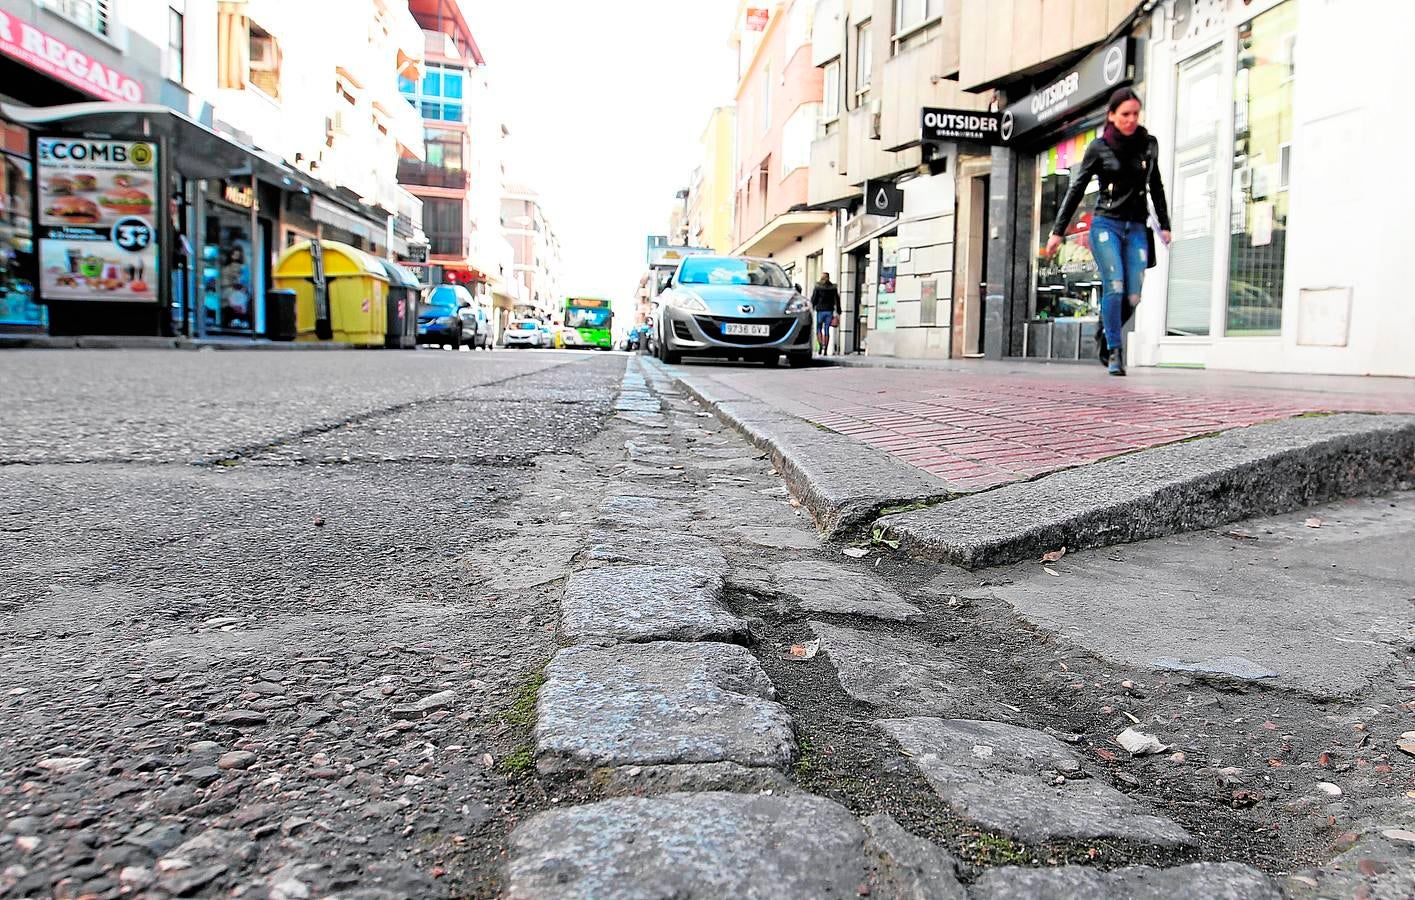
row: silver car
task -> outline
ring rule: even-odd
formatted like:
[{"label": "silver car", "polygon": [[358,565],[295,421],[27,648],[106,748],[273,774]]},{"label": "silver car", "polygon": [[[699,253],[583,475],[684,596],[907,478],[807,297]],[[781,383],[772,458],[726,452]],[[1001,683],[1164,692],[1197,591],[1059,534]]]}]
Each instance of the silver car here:
[{"label": "silver car", "polygon": [[759,360],[769,366],[777,366],[783,353],[794,367],[808,365],[812,358],[812,316],[809,302],[794,287],[780,266],[767,259],[703,255],[687,257],[680,263],[667,289],[659,296],[654,318],[654,343],[657,357],[673,365],[686,356]]}]

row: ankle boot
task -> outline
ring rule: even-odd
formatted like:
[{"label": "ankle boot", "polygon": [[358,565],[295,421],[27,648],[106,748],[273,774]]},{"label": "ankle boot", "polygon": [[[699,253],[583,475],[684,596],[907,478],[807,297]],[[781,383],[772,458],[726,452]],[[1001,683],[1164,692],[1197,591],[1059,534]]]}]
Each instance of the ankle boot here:
[{"label": "ankle boot", "polygon": [[1126,372],[1123,359],[1123,345],[1118,345],[1110,349],[1109,360],[1107,368],[1110,375],[1115,376],[1125,376]]}]

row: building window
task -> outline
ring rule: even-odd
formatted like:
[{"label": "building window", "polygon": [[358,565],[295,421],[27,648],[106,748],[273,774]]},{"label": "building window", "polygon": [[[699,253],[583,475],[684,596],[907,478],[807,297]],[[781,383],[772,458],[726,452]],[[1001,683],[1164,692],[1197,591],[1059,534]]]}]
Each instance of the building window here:
[{"label": "building window", "polygon": [[423,199],[423,226],[430,243],[430,253],[435,255],[460,257],[464,255],[464,238],[463,205],[460,200],[427,197]]},{"label": "building window", "polygon": [[943,0],[895,0],[895,26],[894,33],[896,37],[902,37],[938,19],[942,14]]},{"label": "building window", "polygon": [[793,171],[810,166],[811,148],[820,114],[818,104],[803,104],[786,121],[783,127],[781,145],[782,149],[781,178],[785,180]]},{"label": "building window", "polygon": [[772,82],[772,71],[769,61],[765,66],[763,74],[762,113],[762,127],[763,133],[768,132],[771,126]]},{"label": "building window", "polygon": [[867,20],[856,26],[856,65],[855,80],[857,100],[862,101],[868,94],[871,82],[873,63],[872,22]]},{"label": "building window", "polygon": [[106,37],[110,35],[110,0],[43,0],[42,5],[64,17],[83,28],[96,34]]},{"label": "building window", "polygon": [[463,146],[464,136],[461,132],[432,129],[425,129],[426,160],[428,165],[452,171],[461,171],[463,167]]},{"label": "building window", "polygon": [[840,113],[840,83],[841,65],[838,58],[824,65],[822,113],[822,121],[829,121],[837,118]]},{"label": "building window", "polygon": [[424,119],[442,121],[465,122],[464,90],[466,73],[459,68],[429,64],[420,83],[405,77],[399,77],[399,89],[404,98],[420,112]]},{"label": "building window", "polygon": [[255,23],[250,21],[248,39],[249,83],[273,99],[280,99],[280,53],[278,44],[274,37]]},{"label": "building window", "polygon": [[167,53],[167,78],[181,85],[184,81],[185,26],[183,13],[176,9],[169,7],[169,29]]},{"label": "building window", "polygon": [[1233,335],[1277,335],[1281,331],[1284,288],[1286,229],[1290,205],[1283,168],[1292,164],[1284,152],[1294,139],[1293,106],[1295,79],[1295,36],[1297,29],[1297,0],[1289,0],[1239,26],[1234,89],[1234,134],[1229,264],[1225,334]]}]

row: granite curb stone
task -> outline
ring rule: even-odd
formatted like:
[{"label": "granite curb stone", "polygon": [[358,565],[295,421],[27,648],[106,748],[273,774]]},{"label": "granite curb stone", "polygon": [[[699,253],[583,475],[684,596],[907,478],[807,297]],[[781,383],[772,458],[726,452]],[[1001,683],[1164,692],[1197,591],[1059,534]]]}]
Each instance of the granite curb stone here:
[{"label": "granite curb stone", "polygon": [[1291,419],[1230,430],[1214,437],[1163,446],[1055,473],[1031,482],[1013,484],[926,509],[884,516],[876,523],[910,555],[975,569],[1023,561],[1061,547],[1071,550],[1101,547],[1209,528],[1257,516],[1271,515],[1331,500],[1382,493],[1415,483],[1415,416],[1342,414]]},{"label": "granite curb stone", "polygon": [[713,382],[709,377],[674,371],[671,376],[692,396],[754,444],[769,453],[777,469],[827,537],[866,524],[890,505],[946,500],[954,493],[946,482],[843,435],[820,428]]},{"label": "granite curb stone", "polygon": [[1267,876],[1252,867],[1235,863],[1213,863],[1203,862],[1163,869],[1144,866],[1134,866],[1108,872],[1077,866],[1042,869],[1015,867],[1004,867],[984,872],[970,887],[969,900],[1281,900],[1282,894]]}]

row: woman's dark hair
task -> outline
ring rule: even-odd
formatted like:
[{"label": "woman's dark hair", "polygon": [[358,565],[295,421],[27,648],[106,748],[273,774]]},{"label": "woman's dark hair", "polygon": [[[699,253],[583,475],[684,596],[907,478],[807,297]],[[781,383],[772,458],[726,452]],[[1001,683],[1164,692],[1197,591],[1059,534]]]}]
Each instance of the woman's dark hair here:
[{"label": "woman's dark hair", "polygon": [[1113,92],[1110,96],[1107,106],[1107,112],[1114,113],[1122,105],[1126,102],[1133,100],[1143,106],[1143,102],[1136,92],[1131,87],[1122,87]]}]

